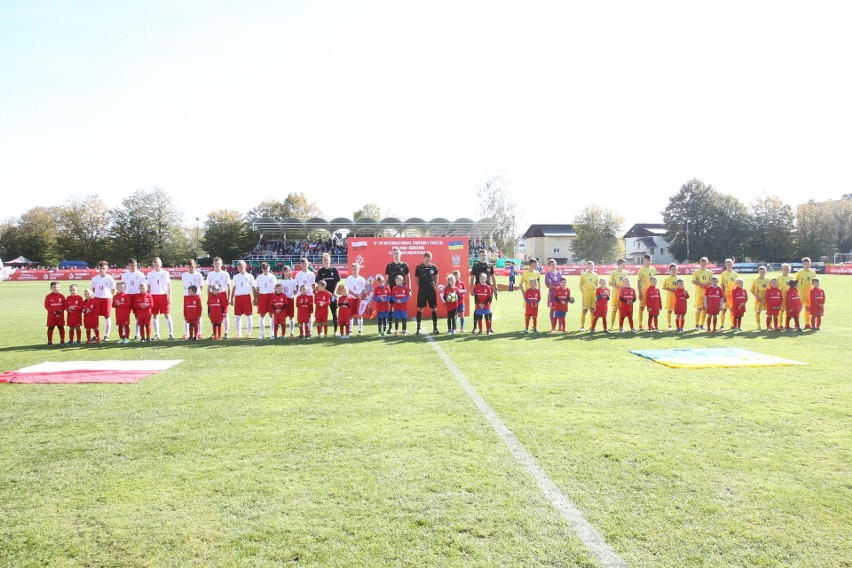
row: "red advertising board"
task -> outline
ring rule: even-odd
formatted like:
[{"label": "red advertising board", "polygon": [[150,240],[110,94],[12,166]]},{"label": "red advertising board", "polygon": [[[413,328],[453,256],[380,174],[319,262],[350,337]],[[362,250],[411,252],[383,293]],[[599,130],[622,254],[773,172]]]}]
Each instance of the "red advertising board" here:
[{"label": "red advertising board", "polygon": [[[9,276],[9,281],[62,281],[66,280],[79,281],[87,281],[97,275],[97,270],[91,269],[67,269],[45,270],[17,270]],[[182,275],[188,271],[187,267],[178,267],[174,268],[167,268],[170,274],[172,279],[180,279]],[[125,271],[125,269],[110,269],[106,272],[118,280]],[[197,269],[206,274],[213,269],[211,267]],[[139,270],[146,274],[153,268],[144,268]]]},{"label": "red advertising board", "polygon": [[839,265],[825,265],[825,274],[852,275],[852,264],[843,264]]},{"label": "red advertising board", "polygon": [[[395,247],[400,250],[401,260],[409,265],[412,283],[412,300],[409,304],[409,315],[415,314],[417,291],[417,282],[414,276],[416,266],[421,263],[425,252],[429,251],[432,255],[432,263],[439,268],[439,284],[446,285],[446,276],[456,270],[460,272],[462,280],[469,289],[469,261],[468,236],[461,237],[437,237],[367,238],[349,237],[348,242],[348,257],[350,262],[358,262],[361,267],[361,275],[368,279],[377,275],[385,275],[385,266],[393,260],[391,251]],[[443,302],[439,299],[438,317],[446,317],[446,311],[443,306]],[[465,308],[465,314],[469,313],[469,300]]]},{"label": "red advertising board", "polygon": [[[585,271],[585,265],[559,265],[556,269],[564,275],[579,275]],[[699,264],[678,264],[678,275],[689,275],[699,269]],[[600,275],[607,275],[617,269],[617,265],[611,264],[609,265],[595,265],[595,271]],[[637,275],[641,265],[630,264],[625,266],[625,270],[628,274]],[[654,266],[658,274],[668,274],[669,270],[669,265],[657,264],[652,266]],[[720,266],[712,264],[708,264],[707,269],[715,274],[719,274],[724,271],[724,266]],[[505,268],[495,270],[498,275],[508,275],[509,271]],[[542,271],[548,270],[546,265],[542,267]],[[522,269],[516,268],[518,274]]]}]

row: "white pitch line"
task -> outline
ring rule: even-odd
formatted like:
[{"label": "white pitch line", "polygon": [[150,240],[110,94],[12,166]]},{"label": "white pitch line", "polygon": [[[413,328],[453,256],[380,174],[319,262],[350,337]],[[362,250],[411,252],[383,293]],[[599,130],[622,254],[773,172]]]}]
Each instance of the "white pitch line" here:
[{"label": "white pitch line", "polygon": [[544,495],[558,511],[583,543],[605,568],[618,568],[627,566],[623,559],[606,543],[603,537],[586,519],[582,513],[538,464],[534,458],[486,401],[479,394],[446,353],[431,336],[426,336],[430,344],[495,431],[516,458],[533,478]]}]

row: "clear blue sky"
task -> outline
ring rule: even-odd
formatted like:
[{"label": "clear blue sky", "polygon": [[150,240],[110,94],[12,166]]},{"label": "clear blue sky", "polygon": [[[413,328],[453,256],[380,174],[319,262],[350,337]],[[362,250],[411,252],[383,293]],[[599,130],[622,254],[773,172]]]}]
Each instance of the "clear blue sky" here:
[{"label": "clear blue sky", "polygon": [[170,192],[188,220],[219,208],[247,209],[263,199],[302,190],[330,216],[348,216],[367,201],[377,201],[390,214],[410,216],[476,217],[475,187],[495,170],[506,172],[524,211],[519,226],[534,222],[568,222],[591,202],[617,210],[629,223],[657,221],[669,195],[694,176],[748,202],[765,191],[794,204],[810,198],[827,199],[852,191],[846,169],[852,152],[851,5],[843,2],[420,2],[51,2],[3,0],[0,9],[0,219],[20,214],[31,206],[61,204],[67,196],[98,192],[112,206],[133,189],[160,186]]}]

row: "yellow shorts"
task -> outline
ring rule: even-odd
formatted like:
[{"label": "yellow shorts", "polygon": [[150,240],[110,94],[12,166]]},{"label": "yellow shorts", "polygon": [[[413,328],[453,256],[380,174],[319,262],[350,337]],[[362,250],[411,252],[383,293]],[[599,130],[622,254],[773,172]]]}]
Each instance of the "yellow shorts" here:
[{"label": "yellow shorts", "polygon": [[695,293],[695,297],[694,306],[696,309],[703,310],[705,309],[704,301],[705,297],[705,288],[696,287]]},{"label": "yellow shorts", "polygon": [[755,299],[754,306],[755,311],[766,311],[767,307],[766,306],[765,298],[764,300],[759,300]]},{"label": "yellow shorts", "polygon": [[667,311],[673,311],[675,307],[676,302],[676,298],[674,294],[669,292],[667,295],[666,303],[665,307]]},{"label": "yellow shorts", "polygon": [[590,291],[584,291],[582,294],[582,309],[589,309],[594,310],[596,302],[596,293],[594,289]]}]

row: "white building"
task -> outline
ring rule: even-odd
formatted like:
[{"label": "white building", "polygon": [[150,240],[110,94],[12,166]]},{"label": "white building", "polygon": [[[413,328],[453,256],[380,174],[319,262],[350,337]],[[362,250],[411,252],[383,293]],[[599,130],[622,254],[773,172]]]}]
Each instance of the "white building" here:
[{"label": "white building", "polygon": [[642,260],[645,254],[651,254],[653,264],[668,264],[676,261],[669,252],[669,244],[665,239],[666,230],[664,224],[654,224],[640,223],[632,226],[624,236],[626,256],[627,262],[633,264],[642,264]]},{"label": "white building", "polygon": [[544,264],[551,257],[561,264],[571,262],[573,255],[571,243],[576,236],[572,224],[553,224],[549,225],[535,224],[529,227],[523,236],[525,247],[526,259],[535,258]]}]

